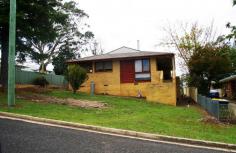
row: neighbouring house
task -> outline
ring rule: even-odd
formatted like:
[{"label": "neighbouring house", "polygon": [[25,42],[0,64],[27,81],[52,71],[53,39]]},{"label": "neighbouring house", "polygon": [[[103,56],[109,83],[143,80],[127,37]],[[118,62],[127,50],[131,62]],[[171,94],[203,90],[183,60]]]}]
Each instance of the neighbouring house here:
[{"label": "neighbouring house", "polygon": [[172,105],[176,105],[176,86],[175,63],[174,53],[160,52],[153,52],[136,50],[131,48],[126,47],[122,47],[115,50],[102,55],[99,55],[82,58],[75,60],[68,61],[69,64],[78,64],[86,69],[88,73],[89,79],[81,86],[80,91],[90,93],[90,85],[92,81],[95,83],[95,94],[106,94],[113,95],[126,96],[145,97],[149,101],[157,102]]},{"label": "neighbouring house", "polygon": [[236,75],[232,75],[230,76],[220,80],[219,82],[222,83],[223,87],[223,93],[224,97],[230,98],[231,99],[235,99],[236,97]]}]

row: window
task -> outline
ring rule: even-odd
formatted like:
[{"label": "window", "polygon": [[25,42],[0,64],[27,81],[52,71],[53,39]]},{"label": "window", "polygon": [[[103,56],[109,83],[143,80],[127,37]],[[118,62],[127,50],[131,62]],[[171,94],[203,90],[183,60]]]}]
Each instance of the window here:
[{"label": "window", "polygon": [[104,62],[103,65],[104,70],[112,70],[112,62],[107,61],[109,62]]},{"label": "window", "polygon": [[135,72],[142,72],[142,60],[136,60],[135,63]]},{"label": "window", "polygon": [[170,57],[158,57],[157,60],[157,70],[159,71],[163,71],[163,80],[170,80],[172,79],[172,75],[171,72],[173,69],[172,58]]},{"label": "window", "polygon": [[93,71],[93,69],[92,62],[87,62],[83,63],[79,63],[80,66],[84,68],[87,72],[88,73],[92,73]]},{"label": "window", "polygon": [[149,60],[142,60],[143,68],[143,72],[150,72],[150,69]]},{"label": "window", "polygon": [[150,73],[139,73],[141,74],[137,73],[135,75],[135,80],[151,80],[151,78]]},{"label": "window", "polygon": [[142,59],[140,60],[135,60],[135,80],[151,80],[150,69],[150,63],[149,59]]},{"label": "window", "polygon": [[112,61],[106,61],[104,62],[96,62],[95,65],[95,71],[97,72],[112,71]]},{"label": "window", "polygon": [[95,65],[95,71],[103,71],[103,63],[101,62],[96,62]]}]

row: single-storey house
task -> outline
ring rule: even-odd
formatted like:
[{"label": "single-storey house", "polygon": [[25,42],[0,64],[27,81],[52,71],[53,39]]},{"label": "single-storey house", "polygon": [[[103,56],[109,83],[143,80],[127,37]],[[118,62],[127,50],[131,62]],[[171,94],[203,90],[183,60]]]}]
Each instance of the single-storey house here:
[{"label": "single-storey house", "polygon": [[172,105],[176,105],[176,86],[175,63],[174,53],[162,52],[158,52],[142,51],[126,47],[122,47],[115,50],[102,55],[99,55],[82,58],[75,60],[68,61],[69,64],[78,64],[86,69],[89,77],[87,81],[81,86],[80,91],[90,93],[90,85],[92,81],[95,83],[95,94],[105,94],[122,96],[145,97],[149,101],[157,102]]},{"label": "single-storey house", "polygon": [[236,75],[232,75],[230,76],[220,80],[219,82],[223,84],[223,93],[224,97],[232,99],[235,99],[236,97]]}]

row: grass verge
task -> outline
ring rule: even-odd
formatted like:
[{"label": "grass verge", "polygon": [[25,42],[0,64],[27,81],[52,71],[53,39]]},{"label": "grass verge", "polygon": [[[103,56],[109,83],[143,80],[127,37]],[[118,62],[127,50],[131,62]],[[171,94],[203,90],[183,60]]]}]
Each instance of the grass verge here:
[{"label": "grass verge", "polygon": [[16,99],[16,107],[12,108],[7,108],[6,96],[0,93],[0,111],[29,115],[33,116],[67,121],[108,127],[131,130],[152,133],[198,139],[230,143],[236,144],[236,125],[230,125],[202,122],[202,118],[204,118],[204,114],[202,110],[196,106],[191,106],[190,108],[184,107],[177,107],[160,104],[149,103],[144,100],[111,96],[106,96],[102,95],[92,96],[83,93],[73,94],[71,92],[59,90],[55,90],[46,94],[49,96],[53,96],[59,98],[73,98],[77,99],[101,101],[108,104],[108,108],[104,109],[86,109],[72,106],[42,103],[37,103],[25,100]]}]

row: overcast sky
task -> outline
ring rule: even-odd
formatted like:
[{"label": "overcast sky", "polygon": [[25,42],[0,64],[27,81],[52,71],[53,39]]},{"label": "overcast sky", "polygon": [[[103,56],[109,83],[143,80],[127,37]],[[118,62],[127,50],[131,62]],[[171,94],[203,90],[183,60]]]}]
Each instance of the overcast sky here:
[{"label": "overcast sky", "polygon": [[184,22],[197,22],[201,25],[209,25],[214,20],[215,25],[220,32],[225,32],[225,25],[228,21],[232,21],[236,22],[236,9],[232,7],[232,0],[78,0],[81,9],[88,13],[90,17],[88,20],[92,30],[95,34],[97,39],[101,42],[103,48],[107,51],[123,46],[127,46],[136,48],[136,40],[140,40],[140,44],[141,50],[158,50],[155,46],[164,36],[162,32],[162,28],[169,23]]},{"label": "overcast sky", "polygon": [[148,51],[163,51],[161,47],[155,46],[165,37],[162,28],[170,23],[171,24],[175,24],[179,22],[186,22],[190,23],[197,22],[201,25],[205,26],[210,25],[212,21],[214,21],[214,25],[217,29],[218,33],[223,34],[228,32],[225,26],[228,21],[236,24],[236,7],[232,7],[232,0],[77,0],[81,8],[90,16],[87,22],[90,24],[91,28],[102,47],[106,52],[113,50],[122,46],[126,46],[136,48],[137,44],[137,40],[140,40],[140,49]]},{"label": "overcast sky", "polygon": [[[133,48],[137,48],[137,40],[140,40],[140,49],[146,51],[162,51],[175,52],[169,48],[164,49],[157,45],[165,38],[165,34],[162,29],[164,27],[169,24],[176,24],[182,22],[186,22],[191,23],[198,22],[199,25],[206,26],[210,25],[214,20],[214,26],[216,27],[219,34],[224,34],[228,32],[225,26],[227,22],[230,22],[236,26],[236,6],[232,7],[232,0],[76,0],[79,4],[81,9],[83,9],[90,17],[86,21],[90,26],[96,37],[96,38],[106,53],[122,46],[125,46]],[[30,62],[24,64],[37,69],[38,66]],[[177,75],[181,75],[181,71],[177,64]],[[49,70],[53,70],[53,66],[51,64],[46,68]],[[83,56],[89,55],[88,53]]]}]

